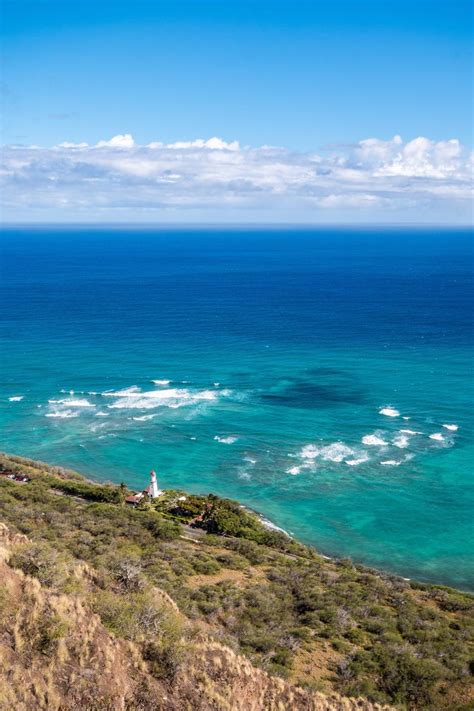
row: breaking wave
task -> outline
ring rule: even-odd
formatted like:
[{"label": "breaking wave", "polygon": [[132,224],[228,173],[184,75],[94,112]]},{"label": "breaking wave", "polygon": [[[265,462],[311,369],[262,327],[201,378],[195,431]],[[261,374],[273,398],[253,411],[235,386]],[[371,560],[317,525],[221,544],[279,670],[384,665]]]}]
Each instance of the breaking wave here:
[{"label": "breaking wave", "polygon": [[379,414],[390,417],[398,417],[400,416],[400,412],[396,409],[390,406],[385,406],[387,407],[382,408],[379,410]]},{"label": "breaking wave", "polygon": [[73,418],[78,417],[79,413],[75,412],[71,410],[64,410],[62,411],[57,411],[51,412],[46,414],[46,417],[51,418],[56,418],[69,419]]},{"label": "breaking wave", "polygon": [[87,399],[83,398],[68,398],[66,399],[62,399],[56,400],[54,399],[48,400],[48,404],[61,405],[68,407],[81,408],[94,408],[95,406],[94,404],[90,403]]},{"label": "breaking wave", "polygon": [[178,408],[203,402],[212,402],[217,400],[219,396],[217,392],[209,390],[198,391],[194,392],[183,388],[171,388],[163,390],[157,390],[142,392],[140,388],[133,387],[126,390],[113,393],[103,393],[108,397],[115,397],[114,402],[107,406],[110,409],[152,409],[160,407]]},{"label": "breaking wave", "polygon": [[369,446],[377,446],[384,447],[388,446],[388,443],[376,434],[372,434],[370,435],[366,435],[362,437],[362,443]]},{"label": "breaking wave", "polygon": [[235,436],[229,436],[223,437],[216,435],[215,437],[214,435],[214,440],[220,443],[226,444],[229,445],[235,443],[239,439]]}]

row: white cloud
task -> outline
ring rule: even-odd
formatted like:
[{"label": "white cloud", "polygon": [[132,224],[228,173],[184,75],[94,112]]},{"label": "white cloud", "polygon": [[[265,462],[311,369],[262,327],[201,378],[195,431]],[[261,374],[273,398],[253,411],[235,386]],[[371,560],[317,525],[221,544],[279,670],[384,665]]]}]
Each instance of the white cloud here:
[{"label": "white cloud", "polygon": [[113,137],[109,141],[103,140],[99,141],[95,146],[101,148],[103,147],[120,148],[128,149],[126,148],[132,148],[135,146],[135,142],[131,134],[120,134]]},{"label": "white cloud", "polygon": [[3,151],[2,180],[6,215],[38,211],[76,217],[84,214],[111,217],[126,213],[132,217],[153,210],[157,215],[193,213],[193,219],[208,215],[237,220],[244,214],[255,219],[290,219],[312,221],[342,214],[364,221],[405,218],[416,222],[420,215],[427,221],[439,213],[454,219],[469,215],[472,159],[457,139],[436,142],[421,136],[405,143],[399,135],[387,140],[371,138],[321,154],[296,152],[280,147],[241,147],[238,141],[226,141],[217,137],[170,143],[156,142],[138,146],[130,134],[121,134],[91,146],[84,142],[64,142],[52,148],[6,146]]},{"label": "white cloud", "polygon": [[55,147],[59,149],[61,148],[80,149],[89,147],[89,144],[85,142],[75,143],[66,141],[61,143]]}]

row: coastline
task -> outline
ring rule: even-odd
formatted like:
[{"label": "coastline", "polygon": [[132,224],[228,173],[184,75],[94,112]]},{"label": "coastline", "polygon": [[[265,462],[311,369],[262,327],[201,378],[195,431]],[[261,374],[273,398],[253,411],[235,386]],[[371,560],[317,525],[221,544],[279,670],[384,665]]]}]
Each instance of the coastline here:
[{"label": "coastline", "polygon": [[[355,564],[349,559],[331,559],[263,522],[258,514],[229,499],[170,490],[138,498],[124,485],[98,483],[75,472],[21,457],[0,455],[0,544],[4,579],[10,581],[7,591],[23,590],[21,612],[17,607],[18,593],[8,597],[8,613],[0,621],[0,653],[12,654],[8,631],[12,625],[25,624],[24,655],[38,653],[38,668],[44,678],[44,665],[57,652],[56,664],[62,665],[65,646],[76,660],[74,674],[81,673],[83,662],[76,656],[77,640],[82,638],[85,618],[93,620],[100,637],[115,649],[123,643],[126,665],[132,643],[149,681],[158,675],[178,695],[184,678],[194,663],[200,675],[203,648],[213,655],[217,644],[225,647],[227,661],[237,656],[253,676],[263,673],[287,694],[300,694],[302,706],[287,701],[285,708],[351,709],[426,708],[461,711],[474,647],[474,596],[445,586],[425,585]],[[30,616],[31,596],[41,595],[46,605],[61,605]],[[218,665],[218,678],[229,682],[228,661]],[[82,616],[64,615],[65,604],[69,610],[84,609]],[[323,694],[326,705],[316,705]]]},{"label": "coastline", "polygon": [[[302,541],[270,519],[263,513],[237,501],[231,499],[232,503],[259,520],[264,528],[286,536],[290,540],[314,552],[318,557],[337,564],[348,561],[358,568],[381,578],[390,578],[402,580],[421,588],[445,589],[469,595],[474,595],[474,590],[462,588],[405,576],[387,569],[368,565],[361,560],[355,560],[351,556],[341,555],[329,555],[316,546]],[[0,451],[0,465],[3,458],[16,463],[21,467],[23,465],[43,468],[49,472],[75,480],[82,480],[93,486],[109,486],[117,488],[120,483],[109,479],[105,480],[96,479],[90,475],[86,476],[72,469],[58,465],[52,465],[46,462],[19,455],[13,455]],[[189,493],[181,489],[177,490],[164,490],[165,495],[171,491],[190,496]],[[195,493],[196,496],[205,496],[205,493]]]}]

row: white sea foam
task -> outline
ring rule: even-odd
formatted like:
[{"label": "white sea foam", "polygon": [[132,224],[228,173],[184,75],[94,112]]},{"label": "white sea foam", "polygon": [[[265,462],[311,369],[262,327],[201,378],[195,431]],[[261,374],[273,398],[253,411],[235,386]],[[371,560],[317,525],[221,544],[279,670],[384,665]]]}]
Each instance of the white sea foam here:
[{"label": "white sea foam", "polygon": [[94,404],[90,403],[87,399],[83,398],[68,398],[70,399],[49,400],[47,401],[51,404],[59,405],[63,405],[67,407],[82,408],[94,408],[95,406]]},{"label": "white sea foam", "polygon": [[402,416],[402,419],[407,421],[411,419],[409,416]]},{"label": "white sea foam", "polygon": [[277,531],[283,533],[287,536],[289,537],[289,536],[288,532],[284,529],[276,525],[269,520],[262,516],[260,516],[261,523],[267,528],[271,530]]},{"label": "white sea foam", "polygon": [[429,438],[433,440],[438,441],[444,442],[445,440],[444,435],[441,433],[434,433],[430,435],[429,434]]},{"label": "white sea foam", "polygon": [[390,417],[396,417],[400,416],[400,412],[396,409],[390,406],[387,406],[379,410],[379,414]]},{"label": "white sea foam", "polygon": [[313,460],[318,457],[320,453],[320,449],[316,447],[316,446],[312,444],[308,444],[303,447],[299,454],[302,459]]},{"label": "white sea foam", "polygon": [[96,418],[97,417],[107,417],[111,414],[101,411],[99,411],[95,413]]},{"label": "white sea foam", "polygon": [[457,431],[458,429],[459,428],[457,424],[443,424],[442,427],[450,431]]},{"label": "white sea foam", "polygon": [[240,470],[238,473],[238,477],[243,480],[251,480],[252,477],[251,476],[248,472],[244,470]]},{"label": "white sea foam", "polygon": [[369,456],[365,453],[364,453],[360,455],[362,456],[353,459],[347,460],[345,460],[345,463],[350,466],[358,466],[358,465],[366,462],[369,461]]},{"label": "white sea foam", "polygon": [[291,475],[296,475],[300,473],[301,471],[301,467],[297,466],[294,466],[286,470],[286,474],[287,473]]},{"label": "white sea foam", "polygon": [[372,434],[370,435],[366,435],[362,437],[362,443],[366,445],[373,446],[379,446],[384,447],[388,445],[388,443],[376,434]]},{"label": "white sea foam", "polygon": [[400,461],[394,460],[384,460],[386,461],[381,461],[380,464],[384,466],[398,466],[402,463]]},{"label": "white sea foam", "polygon": [[419,435],[423,434],[423,433],[419,431],[415,431],[410,429],[400,429],[399,432],[403,434],[412,435]]},{"label": "white sea foam", "polygon": [[399,436],[395,437],[392,441],[393,445],[397,447],[398,448],[404,449],[408,447],[409,441],[409,440],[408,436],[404,434],[400,434]]},{"label": "white sea foam", "polygon": [[321,458],[326,461],[330,461],[338,463],[342,461],[346,458],[354,454],[354,452],[351,448],[344,444],[339,442],[337,442],[330,445],[321,448],[320,453]]},{"label": "white sea foam", "polygon": [[[108,397],[114,396],[117,398],[107,407],[113,409],[153,409],[159,407],[166,407],[174,409],[185,406],[198,404],[202,402],[216,402],[220,394],[210,390],[197,391],[193,392],[188,389],[180,388],[170,388],[143,392],[138,388],[133,387],[126,390],[115,393],[107,393]],[[227,394],[222,391],[221,395]]]},{"label": "white sea foam", "polygon": [[169,385],[171,381],[170,380],[162,379],[155,379],[151,381],[156,385],[160,386],[164,386]]},{"label": "white sea foam", "polygon": [[53,418],[57,418],[68,419],[78,417],[78,413],[71,410],[64,410],[62,411],[57,411],[49,413],[46,414],[46,417]]},{"label": "white sea foam", "polygon": [[123,397],[132,396],[136,394],[141,392],[141,389],[137,386],[133,386],[116,391],[105,391],[101,393],[105,397],[115,397],[119,398]]},{"label": "white sea foam", "polygon": [[135,421],[147,421],[152,419],[157,416],[154,414],[148,414],[150,415],[136,416],[132,417],[131,419]]},{"label": "white sea foam", "polygon": [[101,430],[107,427],[107,423],[98,423],[100,424],[91,425],[88,429],[92,432],[96,432]]},{"label": "white sea foam", "polygon": [[12,396],[7,399],[11,402],[18,402],[22,400],[23,400],[24,396]]},{"label": "white sea foam", "polygon": [[220,443],[227,444],[229,445],[235,443],[238,439],[237,437],[233,436],[221,437],[217,435],[214,438],[214,440]]},{"label": "white sea foam", "polygon": [[257,460],[247,456],[243,458],[243,461],[252,465],[255,465],[257,462]]}]

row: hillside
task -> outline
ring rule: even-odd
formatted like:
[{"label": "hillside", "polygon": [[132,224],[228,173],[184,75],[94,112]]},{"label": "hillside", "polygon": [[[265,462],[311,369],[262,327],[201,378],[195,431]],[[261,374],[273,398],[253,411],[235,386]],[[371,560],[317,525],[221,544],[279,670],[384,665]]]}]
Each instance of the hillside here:
[{"label": "hillside", "polygon": [[[127,487],[92,483],[76,473],[4,454],[0,458],[0,573],[4,582],[0,595],[0,710],[35,711],[188,709],[199,710],[371,710],[386,708],[466,711],[474,706],[473,596],[445,588],[418,584],[353,565],[349,560],[329,560],[279,532],[269,530],[253,515],[235,503],[212,496],[194,496],[172,490],[154,502],[132,507],[124,503]],[[7,474],[24,474],[29,481],[12,480]]]}]

